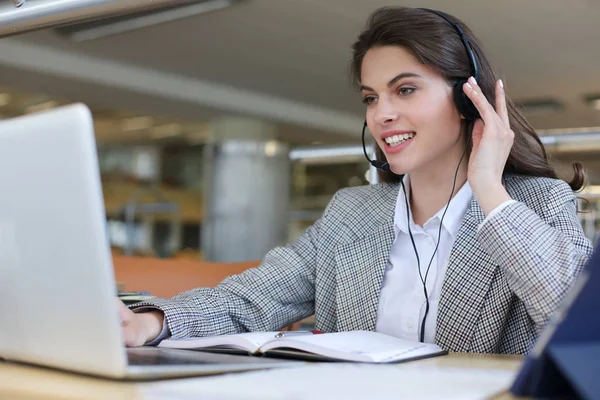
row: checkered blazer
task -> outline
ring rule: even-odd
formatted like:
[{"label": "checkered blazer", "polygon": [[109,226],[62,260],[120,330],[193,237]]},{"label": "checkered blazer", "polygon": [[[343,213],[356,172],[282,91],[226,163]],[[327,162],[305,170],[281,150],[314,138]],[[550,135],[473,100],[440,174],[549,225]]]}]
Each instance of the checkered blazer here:
[{"label": "checkered blazer", "polygon": [[[140,305],[150,305],[163,310],[172,336],[182,338],[237,333],[247,331],[273,331],[315,313],[316,328],[327,332],[375,329],[380,290],[394,235],[393,223],[395,203],[399,188],[398,184],[380,184],[344,189],[336,193],[321,218],[294,243],[271,250],[260,266],[226,279],[215,288],[194,289],[169,299],[161,299]],[[435,342],[448,351],[466,352],[523,354],[559,304],[565,293],[592,253],[592,246],[585,237],[576,214],[576,198],[566,182],[554,179],[509,175],[503,180],[507,191],[517,202],[509,205],[479,227],[485,216],[474,199],[463,220],[451,252],[439,304]]]}]

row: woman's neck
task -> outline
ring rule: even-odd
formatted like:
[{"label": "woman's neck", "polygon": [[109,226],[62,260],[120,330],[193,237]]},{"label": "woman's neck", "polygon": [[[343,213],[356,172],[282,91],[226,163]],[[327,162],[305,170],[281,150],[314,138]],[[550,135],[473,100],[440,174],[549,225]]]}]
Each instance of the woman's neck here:
[{"label": "woman's neck", "polygon": [[[449,168],[442,166],[440,168],[434,169],[430,169],[426,171],[417,171],[409,173],[410,185],[410,204],[414,222],[418,225],[422,226],[433,216],[448,203],[456,171],[456,168]],[[456,183],[452,197],[462,188],[467,179],[467,170],[468,160],[465,156],[460,166],[456,179]]]}]

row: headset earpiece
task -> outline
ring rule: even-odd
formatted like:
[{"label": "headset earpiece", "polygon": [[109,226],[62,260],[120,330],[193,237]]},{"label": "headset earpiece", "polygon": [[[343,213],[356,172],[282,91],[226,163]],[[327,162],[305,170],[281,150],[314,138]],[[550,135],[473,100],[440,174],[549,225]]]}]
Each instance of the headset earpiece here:
[{"label": "headset earpiece", "polygon": [[460,113],[466,120],[471,121],[480,118],[479,112],[476,108],[472,102],[464,92],[463,87],[467,80],[463,79],[459,79],[454,83],[453,90],[453,95],[455,104],[457,108]]}]

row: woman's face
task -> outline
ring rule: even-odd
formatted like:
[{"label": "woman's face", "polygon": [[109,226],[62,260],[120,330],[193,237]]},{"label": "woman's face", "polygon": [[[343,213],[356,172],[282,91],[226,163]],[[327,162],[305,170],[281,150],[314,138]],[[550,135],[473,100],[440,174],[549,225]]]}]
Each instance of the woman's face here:
[{"label": "woman's face", "polygon": [[361,71],[361,88],[363,100],[366,105],[366,117],[368,128],[379,146],[384,152],[392,171],[397,174],[431,170],[433,173],[448,168],[455,169],[465,146],[461,133],[461,117],[453,102],[452,88],[443,77],[427,66],[421,63],[410,53],[402,47],[394,46],[370,48],[363,59]]}]

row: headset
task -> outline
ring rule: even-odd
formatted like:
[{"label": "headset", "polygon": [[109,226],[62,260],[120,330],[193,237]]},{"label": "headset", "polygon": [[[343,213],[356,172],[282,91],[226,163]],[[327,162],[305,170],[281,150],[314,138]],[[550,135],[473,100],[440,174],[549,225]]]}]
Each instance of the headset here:
[{"label": "headset", "polygon": [[[410,227],[410,213],[407,195],[403,179],[401,179],[401,183],[405,199],[408,230],[417,261],[418,270],[420,279],[423,285],[425,300],[425,312],[421,322],[420,337],[419,341],[424,342],[426,319],[430,308],[428,294],[426,284],[429,271],[439,245],[443,221],[452,198],[456,187],[456,181],[459,169],[468,149],[468,144],[467,144],[456,169],[454,176],[452,191],[441,218],[436,246],[429,262],[424,277],[421,271],[420,260],[414,239]],[[480,114],[472,102],[464,92],[463,86],[467,81],[468,77],[454,80],[453,85],[453,100],[459,112],[468,122],[480,118]],[[461,26],[456,22],[447,14],[440,11],[424,8],[417,8],[420,10],[426,11],[437,15],[449,23],[456,31],[460,37],[467,53],[472,70],[472,75],[477,81],[479,78],[479,70],[474,51]],[[367,154],[365,140],[365,131],[367,127],[367,123],[365,119],[362,131],[362,140],[363,150],[365,157],[373,167],[386,172],[391,172],[388,161],[371,160]],[[469,141],[472,139],[469,134]]]},{"label": "headset", "polygon": [[[465,93],[462,86],[467,82],[468,77],[456,79],[453,85],[453,96],[457,109],[466,120],[471,121],[480,118],[479,112],[472,102]],[[436,10],[424,8],[418,8],[421,10],[430,12],[439,16],[445,20],[454,27],[460,37],[468,56],[472,71],[472,76],[477,80],[479,80],[479,68],[476,60],[475,53],[470,43],[467,38],[465,33],[460,24],[454,22],[448,14]]]}]

